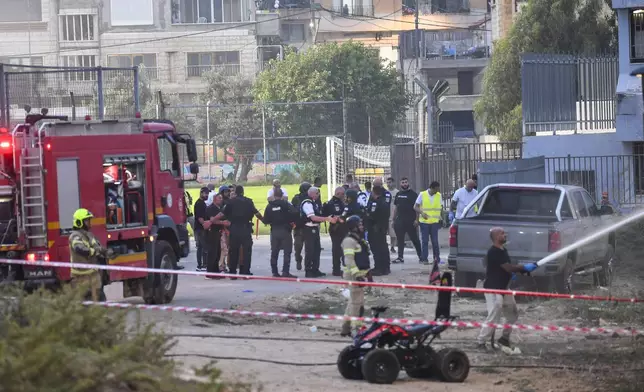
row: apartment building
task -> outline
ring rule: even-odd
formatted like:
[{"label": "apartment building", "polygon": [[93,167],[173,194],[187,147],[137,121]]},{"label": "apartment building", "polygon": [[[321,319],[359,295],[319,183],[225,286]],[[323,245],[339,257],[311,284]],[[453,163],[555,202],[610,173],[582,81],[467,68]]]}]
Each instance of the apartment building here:
[{"label": "apartment building", "polygon": [[[419,98],[426,96],[425,90],[414,80],[419,80],[422,84],[431,89],[439,83],[447,82],[447,89],[435,103],[437,116],[434,120],[435,124],[432,134],[424,134],[428,128],[429,119],[424,116],[427,107],[412,108],[408,116],[412,123],[420,124],[417,134],[420,139],[429,142],[450,142],[457,138],[472,138],[484,135],[485,131],[481,123],[475,120],[473,107],[481,92],[483,73],[489,61],[491,37],[490,18],[486,0],[471,0],[466,2],[442,0],[432,3],[435,8],[420,8],[419,13],[428,12],[427,17],[434,15],[441,16],[442,22],[419,22],[419,31],[402,31],[399,38],[400,58],[400,70],[406,75],[407,89]],[[428,103],[423,99],[421,106]],[[407,134],[414,132],[407,130]]]},{"label": "apartment building", "polygon": [[489,0],[491,25],[492,39],[493,42],[506,36],[510,29],[516,17],[520,12],[521,10],[528,2],[527,0]]},{"label": "apartment building", "polygon": [[254,1],[248,0],[0,0],[0,59],[6,63],[79,67],[109,66],[114,67],[129,67],[143,64],[154,84],[167,92],[180,94],[186,102],[191,102],[194,95],[204,89],[199,77],[208,70],[218,69],[229,75],[244,74],[255,75],[257,60],[257,43],[254,32]]}]

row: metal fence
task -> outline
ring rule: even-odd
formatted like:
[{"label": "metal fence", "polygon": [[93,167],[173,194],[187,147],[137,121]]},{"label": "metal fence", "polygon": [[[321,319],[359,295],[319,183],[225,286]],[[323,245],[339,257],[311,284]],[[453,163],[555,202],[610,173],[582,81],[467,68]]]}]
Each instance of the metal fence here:
[{"label": "metal fence", "polygon": [[615,155],[611,156],[595,156],[589,157],[573,156],[545,158],[545,174],[547,183],[583,186],[596,201],[600,200],[603,192],[607,192],[612,203],[616,205],[631,205],[644,203],[644,155]]},{"label": "metal fence", "polygon": [[521,75],[522,79],[522,104],[524,135],[573,133],[614,131],[616,114],[616,90],[618,75],[618,60],[616,56],[587,57],[570,55],[536,54],[523,54]]},{"label": "metal fence", "polygon": [[133,117],[139,110],[139,79],[138,68],[108,68],[102,67],[82,68],[11,65],[11,71],[7,71],[8,65],[0,64],[0,99],[1,123],[6,126],[24,120],[25,115],[24,106],[28,105],[36,111],[47,107],[51,115],[65,115],[82,118],[87,115],[97,118],[106,118]]},{"label": "metal fence", "polygon": [[425,144],[421,146],[422,150],[419,158],[421,162],[421,170],[417,177],[420,181],[419,189],[427,188],[432,181],[439,181],[445,205],[448,205],[454,192],[464,185],[465,181],[477,172],[478,165],[483,162],[506,161],[520,159],[522,155],[522,142],[496,142],[494,143],[459,143]]},{"label": "metal fence", "polygon": [[159,117],[174,120],[178,118],[189,123],[181,128],[190,129],[190,132],[197,141],[201,171],[200,175],[204,179],[230,179],[255,181],[268,180],[286,171],[298,177],[307,163],[321,168],[320,176],[324,176],[323,170],[326,158],[326,137],[331,136],[344,137],[347,124],[356,123],[355,118],[350,117],[351,112],[343,101],[323,101],[319,102],[223,104],[201,104],[166,106],[160,111]]}]

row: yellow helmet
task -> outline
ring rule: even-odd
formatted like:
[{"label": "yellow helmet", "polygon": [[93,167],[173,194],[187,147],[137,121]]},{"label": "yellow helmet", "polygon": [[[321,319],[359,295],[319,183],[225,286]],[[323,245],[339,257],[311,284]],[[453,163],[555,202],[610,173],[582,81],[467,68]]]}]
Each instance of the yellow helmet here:
[{"label": "yellow helmet", "polygon": [[78,229],[82,228],[83,226],[83,222],[87,219],[93,218],[93,214],[88,210],[83,208],[76,210],[74,214],[73,215],[73,228]]}]

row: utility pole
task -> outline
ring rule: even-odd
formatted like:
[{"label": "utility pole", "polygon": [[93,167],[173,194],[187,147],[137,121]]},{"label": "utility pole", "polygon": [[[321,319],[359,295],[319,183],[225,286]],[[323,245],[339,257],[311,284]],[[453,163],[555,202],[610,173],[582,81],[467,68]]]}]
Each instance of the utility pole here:
[{"label": "utility pole", "polygon": [[416,45],[415,46],[416,68],[417,70],[419,66],[420,48],[420,41],[419,36],[420,38],[419,29],[419,1],[421,0],[416,0],[415,9],[415,27],[414,40]]}]

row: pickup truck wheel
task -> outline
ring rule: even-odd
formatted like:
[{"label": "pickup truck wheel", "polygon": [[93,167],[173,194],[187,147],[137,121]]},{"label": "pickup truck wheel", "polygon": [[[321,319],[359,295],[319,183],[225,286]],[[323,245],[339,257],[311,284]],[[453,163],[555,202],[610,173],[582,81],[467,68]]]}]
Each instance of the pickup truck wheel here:
[{"label": "pickup truck wheel", "polygon": [[[455,287],[462,287],[475,288],[477,283],[478,275],[472,272],[460,272],[456,271],[455,276]],[[465,297],[472,297],[477,294],[472,293],[460,292],[458,296]]]},{"label": "pickup truck wheel", "polygon": [[572,294],[574,289],[574,266],[575,264],[573,259],[569,257],[566,261],[562,272],[552,278],[554,283],[553,285],[556,292],[562,294]]},{"label": "pickup truck wheel", "polygon": [[607,287],[611,285],[612,281],[613,269],[615,253],[615,249],[613,245],[609,243],[606,253],[606,255],[599,264],[600,270],[594,273],[593,276],[594,284],[597,286]]}]

